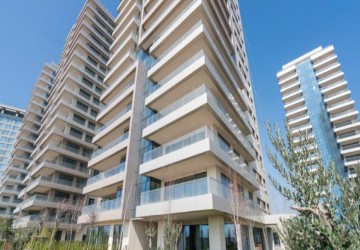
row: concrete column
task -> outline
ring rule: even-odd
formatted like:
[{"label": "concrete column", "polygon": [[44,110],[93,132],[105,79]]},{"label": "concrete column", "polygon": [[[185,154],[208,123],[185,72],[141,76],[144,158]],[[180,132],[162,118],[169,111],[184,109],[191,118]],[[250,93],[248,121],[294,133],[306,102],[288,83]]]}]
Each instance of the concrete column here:
[{"label": "concrete column", "polygon": [[270,250],[276,249],[275,248],[273,236],[273,229],[271,228],[267,228],[268,241],[269,249]]},{"label": "concrete column", "polygon": [[213,167],[209,167],[207,170],[207,176],[219,181],[221,180],[221,173],[220,169],[216,166],[211,166]]},{"label": "concrete column", "polygon": [[250,250],[255,250],[255,246],[253,232],[253,227],[249,226],[248,229],[249,240]]},{"label": "concrete column", "polygon": [[114,225],[110,225],[109,235],[108,244],[108,250],[112,250],[113,241],[114,233]]},{"label": "concrete column", "polygon": [[63,230],[61,236],[61,241],[65,241],[66,237],[66,230]]},{"label": "concrete column", "polygon": [[158,221],[157,236],[157,248],[163,249],[164,246],[163,245],[164,229],[164,222],[162,221]]},{"label": "concrete column", "polygon": [[210,250],[226,250],[225,238],[224,221],[224,217],[219,215],[215,215],[217,216],[210,216],[208,217],[209,231]]}]

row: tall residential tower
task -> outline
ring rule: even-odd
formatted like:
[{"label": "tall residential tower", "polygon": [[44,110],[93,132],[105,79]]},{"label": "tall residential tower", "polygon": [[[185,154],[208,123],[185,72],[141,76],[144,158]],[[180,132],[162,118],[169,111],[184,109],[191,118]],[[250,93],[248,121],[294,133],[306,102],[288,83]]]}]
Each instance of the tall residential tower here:
[{"label": "tall residential tower", "polygon": [[[228,220],[230,211],[228,199],[229,175],[231,169],[238,177],[238,185],[243,197],[243,211],[250,210],[259,216],[270,212],[253,95],[238,4],[236,0],[219,1],[197,0],[156,1],[151,0],[123,0],[118,7],[118,16],[115,21],[116,27],[113,33],[114,42],[110,48],[111,56],[107,64],[109,71],[104,80],[107,90],[102,93],[100,100],[104,105],[97,117],[97,122],[101,124],[92,142],[99,146],[89,162],[91,177],[83,191],[90,205],[85,207],[78,223],[88,224],[92,213],[96,213],[96,236],[110,249],[120,242],[132,249],[146,249],[147,243],[144,229],[151,222],[156,225],[157,235],[155,242],[159,248],[163,246],[164,232],[164,216],[169,215],[182,224],[182,236],[177,249],[225,249],[234,245],[233,227]],[[245,223],[242,227],[244,249],[250,249],[250,246],[266,244],[262,221],[260,217],[254,217],[254,228]]]},{"label": "tall residential tower", "polygon": [[291,130],[295,137],[302,131],[307,133],[309,137],[315,139],[325,165],[327,166],[331,160],[334,162],[340,173],[351,178],[356,177],[353,167],[360,161],[360,124],[358,120],[358,110],[355,109],[355,102],[351,97],[351,92],[347,87],[347,82],[344,78],[344,73],[342,72],[333,46],[329,46],[325,48],[320,47],[294,60],[283,66],[281,71],[277,75],[286,113],[286,117]]},{"label": "tall residential tower", "polygon": [[[13,211],[20,216],[16,223],[16,227],[34,227],[40,224],[44,226],[53,227],[54,223],[58,223],[57,239],[82,239],[83,233],[69,212],[82,202],[82,191],[88,177],[87,164],[95,147],[92,141],[95,134],[96,124],[95,119],[100,109],[100,95],[107,87],[103,82],[107,71],[106,64],[110,56],[109,48],[112,43],[113,18],[103,6],[96,0],[87,0],[67,38],[53,82],[53,86],[48,95],[41,122],[36,131],[35,149],[29,155],[30,159],[27,168],[29,173],[22,183],[27,186],[20,192],[19,197],[24,201]],[[62,202],[66,203],[65,213],[58,217],[59,206]]]},{"label": "tall residential tower", "polygon": [[21,122],[24,116],[24,110],[0,104],[0,217],[9,217],[10,213],[12,212],[11,205],[14,201],[14,197],[12,197],[12,193],[17,189],[15,182],[21,183],[22,176],[15,173],[9,175],[5,175],[9,172],[8,165],[11,155],[20,127]]}]

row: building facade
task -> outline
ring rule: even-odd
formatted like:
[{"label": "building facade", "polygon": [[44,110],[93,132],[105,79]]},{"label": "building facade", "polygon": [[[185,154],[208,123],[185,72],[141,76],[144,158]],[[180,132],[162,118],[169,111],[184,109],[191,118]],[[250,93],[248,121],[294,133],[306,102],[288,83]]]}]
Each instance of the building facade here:
[{"label": "building facade", "polygon": [[[14,213],[19,216],[14,227],[35,227],[40,225],[53,228],[56,223],[58,230],[55,237],[59,240],[72,239],[81,240],[85,231],[77,223],[73,216],[77,209],[83,202],[82,194],[83,188],[89,175],[87,165],[95,147],[92,141],[95,134],[96,124],[95,119],[101,109],[100,96],[107,87],[103,82],[107,71],[106,65],[110,55],[109,48],[112,43],[113,17],[97,0],[87,0],[67,38],[59,64],[54,76],[52,89],[46,94],[47,99],[43,100],[45,105],[42,109],[41,123],[36,128],[33,152],[26,153],[28,157],[26,169],[28,173],[22,184],[26,186],[17,196],[24,201],[16,207]],[[33,111],[30,106],[29,112]]]},{"label": "building facade", "polygon": [[[326,167],[332,160],[340,173],[351,178],[355,178],[354,166],[357,165],[360,159],[360,139],[359,135],[360,124],[358,120],[358,110],[355,109],[355,102],[351,97],[351,92],[347,87],[347,82],[345,78],[332,45],[325,48],[320,47],[294,60],[283,66],[281,71],[277,75],[286,113],[288,124],[295,138],[302,132],[307,133],[308,137],[315,139],[317,147],[320,151],[323,162]],[[316,160],[316,154],[311,159]]]},{"label": "building facade", "polygon": [[244,249],[252,249],[267,244],[269,236],[261,218],[270,212],[255,106],[238,4],[235,0],[219,1],[197,0],[156,1],[124,0],[119,4],[109,59],[107,66],[109,70],[103,82],[108,88],[99,96],[103,105],[96,119],[100,126],[96,131],[93,141],[98,147],[89,162],[90,176],[83,190],[87,202],[78,221],[81,224],[96,224],[96,233],[104,245],[111,249],[121,244],[131,249],[146,249],[148,245],[145,229],[152,222],[156,227],[157,235],[153,242],[156,247],[163,247],[164,237],[164,216],[170,216],[182,225],[182,236],[178,244],[178,249],[225,249],[234,247],[234,226],[229,220],[229,188],[233,175],[237,176],[237,187],[241,190],[243,210],[239,217],[248,217],[247,211],[251,211],[252,222],[242,224],[242,244]]},{"label": "building facade", "polygon": [[9,209],[6,214],[6,217],[15,217],[13,213],[15,209],[22,201],[18,196],[20,192],[25,187],[22,183],[28,174],[28,166],[31,160],[30,156],[35,148],[35,143],[44,113],[44,110],[47,105],[47,100],[52,87],[57,67],[54,63],[49,64],[45,64],[41,72],[35,85],[17,137],[9,162],[5,172],[6,174],[6,182],[5,180],[1,183],[1,187],[7,194],[10,198],[9,205]]},{"label": "building facade", "polygon": [[24,110],[0,104],[0,217],[8,218],[11,211],[11,205],[13,198],[11,194],[17,186],[15,185],[9,184],[20,180],[21,176],[14,175],[6,175],[8,172],[8,165],[11,155],[21,124],[21,122],[24,116]]}]

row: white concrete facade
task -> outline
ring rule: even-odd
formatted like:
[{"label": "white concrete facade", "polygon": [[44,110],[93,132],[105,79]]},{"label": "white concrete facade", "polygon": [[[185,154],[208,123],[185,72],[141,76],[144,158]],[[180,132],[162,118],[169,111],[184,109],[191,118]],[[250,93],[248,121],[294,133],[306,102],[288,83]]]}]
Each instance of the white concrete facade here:
[{"label": "white concrete facade", "polygon": [[[114,41],[110,48],[111,56],[107,64],[109,71],[103,81],[107,88],[99,98],[104,105],[96,119],[101,126],[97,131],[93,141],[100,149],[93,154],[89,164],[91,177],[83,191],[88,200],[94,200],[95,204],[85,207],[78,223],[88,224],[91,211],[97,211],[96,227],[107,232],[108,249],[117,246],[119,239],[117,228],[122,227],[123,233],[121,244],[131,249],[146,249],[148,245],[144,229],[151,222],[156,226],[157,235],[153,243],[158,247],[163,247],[164,227],[163,217],[168,214],[183,225],[183,236],[179,243],[179,249],[183,249],[186,245],[192,249],[224,249],[230,247],[226,233],[230,210],[226,196],[228,187],[226,181],[230,168],[239,176],[239,186],[243,191],[243,208],[254,212],[254,227],[265,232],[262,216],[270,213],[255,107],[241,23],[238,2],[233,0],[223,1],[191,0],[173,1],[137,0],[123,0],[119,5],[113,35]],[[249,239],[246,243],[252,250],[267,243],[259,243],[260,234],[253,237],[253,229],[244,224],[244,234]],[[200,231],[204,236],[201,243],[196,243],[194,232]]]}]

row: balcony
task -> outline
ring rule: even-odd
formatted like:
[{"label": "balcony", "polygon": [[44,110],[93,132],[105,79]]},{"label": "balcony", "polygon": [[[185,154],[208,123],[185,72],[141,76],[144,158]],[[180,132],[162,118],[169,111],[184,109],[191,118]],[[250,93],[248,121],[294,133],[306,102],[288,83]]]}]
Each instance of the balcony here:
[{"label": "balcony", "polygon": [[149,88],[148,95],[145,100],[145,105],[158,110],[163,109],[170,101],[178,99],[186,93],[189,93],[193,89],[198,87],[205,82],[215,91],[217,89],[228,97],[235,109],[237,109],[240,115],[240,110],[247,110],[247,101],[242,91],[236,86],[230,83],[226,84],[226,82],[204,51],[200,51],[195,54],[183,64],[179,66],[167,76],[155,85]]},{"label": "balcony", "polygon": [[94,152],[91,160],[89,161],[88,166],[100,171],[104,171],[105,168],[110,165],[113,164],[117,164],[112,162],[115,161],[119,162],[120,159],[117,159],[118,154],[127,148],[128,144],[128,132],[126,132],[116,139],[111,142],[105,146],[95,151]]},{"label": "balcony", "polygon": [[338,113],[331,115],[330,121],[334,124],[340,123],[344,122],[348,120],[357,119],[358,113],[359,113],[358,111],[354,109],[350,109],[340,113]]},{"label": "balcony", "polygon": [[33,170],[31,173],[32,176],[42,175],[43,176],[48,176],[57,171],[61,171],[72,175],[77,176],[84,178],[88,178],[89,177],[88,170],[86,167],[82,167],[78,164],[76,165],[59,160],[45,160],[40,164],[39,164],[33,168]]},{"label": "balcony", "polygon": [[[106,142],[110,140],[114,137],[112,137],[109,133],[115,129],[117,127],[126,121],[130,118],[130,112],[128,112],[132,109],[132,105],[128,105],[130,106],[127,106],[120,112],[116,115],[111,118],[107,123],[100,127],[96,130],[96,136],[94,137],[93,142],[99,144],[97,145],[102,145],[106,144]],[[110,139],[107,135],[107,139],[106,141],[104,138],[107,134],[108,135],[110,135]],[[100,143],[98,142],[101,141]]]},{"label": "balcony", "polygon": [[[226,127],[228,132],[230,132],[232,137],[240,146],[245,158],[251,160],[255,159],[255,153],[250,143],[243,134],[244,126],[249,125],[248,120],[244,113],[239,117],[240,121],[236,120],[234,115],[229,113],[212,91],[210,91],[206,85],[201,85],[201,86],[189,93],[159,112],[147,119],[146,126],[143,131],[143,136],[162,144],[185,133],[189,132],[190,129],[194,130],[194,128],[203,126],[207,124],[215,124],[219,127]],[[196,124],[196,126],[188,126],[191,124]],[[165,137],[171,134],[171,136]]]},{"label": "balcony", "polygon": [[122,162],[117,166],[107,170],[97,175],[92,177],[87,180],[87,184],[84,188],[83,193],[89,195],[97,196],[100,197],[105,196],[110,193],[115,193],[117,190],[119,185],[124,179],[124,172],[126,163]]},{"label": "balcony", "polygon": [[[19,218],[14,224],[14,228],[17,229],[25,227],[28,228],[35,228],[39,226],[41,222],[42,221],[43,221],[45,226],[49,228],[54,228],[55,226],[55,217],[51,216],[45,216],[41,214],[32,214],[34,215],[30,215]],[[71,230],[76,230],[80,229],[80,225],[73,223],[71,224],[69,218],[64,218],[60,219],[59,224],[57,227],[59,229],[68,230],[73,229]]]},{"label": "balcony", "polygon": [[122,198],[117,198],[110,200],[106,200],[102,202],[98,205],[96,204],[88,206],[85,206],[82,211],[81,215],[78,220],[78,224],[88,223],[89,217],[92,213],[96,213],[97,215],[97,222],[101,222],[118,220],[122,219]]},{"label": "balcony", "polygon": [[44,209],[44,207],[56,208],[58,207],[60,202],[64,202],[70,206],[75,206],[77,201],[76,200],[70,201],[63,198],[57,197],[51,197],[48,195],[40,194],[36,194],[28,198],[23,201],[21,206],[21,210],[25,210],[31,208],[31,210],[40,210]]},{"label": "balcony", "polygon": [[360,143],[358,142],[356,143],[350,144],[341,146],[341,154],[345,157],[346,157],[356,154],[360,153]]},{"label": "balcony", "polygon": [[143,163],[141,164],[139,173],[156,178],[162,179],[167,171],[163,168],[169,168],[173,176],[179,176],[187,172],[192,172],[198,170],[202,170],[207,167],[215,165],[224,166],[230,166],[240,174],[246,180],[253,185],[256,190],[259,186],[254,174],[239,158],[228,145],[223,142],[213,131],[206,127],[203,127],[166,144],[145,153],[144,156]]},{"label": "balcony", "polygon": [[302,95],[302,89],[298,88],[299,89],[295,89],[291,91],[290,92],[283,95],[282,99],[284,103],[287,102],[291,102],[289,101],[295,100],[301,97]]},{"label": "balcony", "polygon": [[75,183],[72,181],[62,179],[58,178],[42,176],[37,177],[34,181],[31,181],[27,187],[27,192],[36,192],[43,193],[47,192],[52,189],[57,189],[69,192],[78,193],[82,194],[82,190],[85,185],[86,184],[79,183]]},{"label": "balcony", "polygon": [[[199,179],[149,191],[141,193],[140,205],[136,207],[136,217],[160,216],[169,213],[179,214],[191,212],[194,213],[204,211],[209,211],[226,213],[230,213],[228,201],[230,195],[232,195],[231,191],[228,187],[209,177]],[[251,210],[254,215],[261,215],[260,207],[254,202],[244,198],[239,205],[244,209],[244,217],[246,214],[246,210]]]}]

